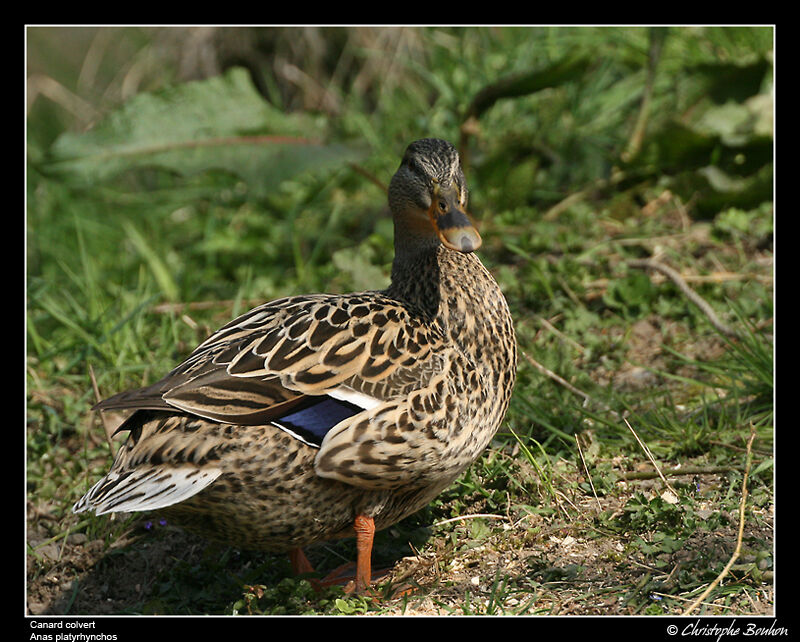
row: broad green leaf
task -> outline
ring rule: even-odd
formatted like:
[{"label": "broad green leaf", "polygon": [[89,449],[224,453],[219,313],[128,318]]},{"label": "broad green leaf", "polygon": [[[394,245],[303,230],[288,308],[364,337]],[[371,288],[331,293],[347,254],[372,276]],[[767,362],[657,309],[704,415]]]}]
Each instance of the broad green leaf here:
[{"label": "broad green leaf", "polygon": [[256,194],[263,195],[286,179],[306,170],[339,165],[354,157],[354,151],[342,145],[326,145],[320,142],[324,132],[315,119],[306,115],[282,113],[272,107],[257,93],[246,70],[235,68],[224,75],[137,95],[101,120],[93,129],[84,133],[64,133],[54,143],[44,170],[80,184],[95,184],[109,179],[127,170],[149,167],[160,167],[186,176],[210,170],[227,170],[243,179]]},{"label": "broad green leaf", "polygon": [[504,77],[485,87],[475,95],[467,109],[465,119],[472,117],[477,118],[498,100],[504,98],[514,98],[534,93],[546,88],[554,87],[571,81],[581,79],[585,74],[590,64],[590,60],[584,55],[567,55],[566,57],[546,67]]}]

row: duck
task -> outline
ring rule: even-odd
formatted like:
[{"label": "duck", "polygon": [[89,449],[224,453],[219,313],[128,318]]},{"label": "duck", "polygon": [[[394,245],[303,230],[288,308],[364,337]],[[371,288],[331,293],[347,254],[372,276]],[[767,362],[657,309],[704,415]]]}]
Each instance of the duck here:
[{"label": "duck", "polygon": [[371,558],[374,534],[419,511],[456,480],[485,451],[505,417],[515,383],[517,352],[512,316],[500,286],[475,254],[483,242],[467,210],[468,191],[458,152],[451,143],[434,137],[409,143],[388,188],[388,203],[394,225],[394,256],[387,289],[343,294],[299,294],[267,302],[235,318],[200,343],[185,360],[154,384],[113,395],[95,405],[97,411],[131,411],[115,432],[128,432],[108,472],[73,505],[73,512],[109,513],[151,511],[208,540],[240,549],[288,554],[295,573],[314,572],[303,550],[316,543],[355,536],[356,560],[349,590],[365,594],[372,584]]}]

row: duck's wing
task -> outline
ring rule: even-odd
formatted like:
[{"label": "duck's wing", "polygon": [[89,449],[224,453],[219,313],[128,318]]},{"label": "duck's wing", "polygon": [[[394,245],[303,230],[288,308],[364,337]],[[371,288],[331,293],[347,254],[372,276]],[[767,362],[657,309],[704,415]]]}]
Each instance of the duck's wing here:
[{"label": "duck's wing", "polygon": [[402,304],[376,291],[343,296],[323,295],[291,297],[264,304],[230,322],[197,347],[190,356],[163,379],[145,388],[121,393],[97,404],[97,409],[135,409],[178,410],[212,420],[241,425],[259,425],[271,423],[320,449],[316,464],[321,475],[373,488],[396,487],[414,476],[413,463],[405,465],[404,449],[417,440],[413,433],[428,416],[436,413],[430,398],[442,392],[446,357],[441,353],[442,339],[437,327],[410,313]]}]

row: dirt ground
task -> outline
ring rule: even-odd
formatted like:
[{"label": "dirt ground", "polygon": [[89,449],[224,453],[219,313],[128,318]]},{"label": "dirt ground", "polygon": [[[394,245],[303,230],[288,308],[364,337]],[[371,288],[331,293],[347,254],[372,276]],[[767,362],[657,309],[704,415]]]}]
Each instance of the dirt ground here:
[{"label": "dirt ground", "polygon": [[[391,599],[383,604],[380,614],[443,615],[463,613],[465,595],[469,596],[472,612],[571,615],[618,615],[652,613],[659,601],[671,598],[670,614],[681,603],[676,590],[682,572],[699,566],[720,569],[735,549],[738,524],[736,515],[730,515],[729,525],[714,531],[697,530],[677,550],[661,553],[654,559],[632,551],[618,535],[587,527],[598,512],[618,510],[631,492],[657,492],[653,480],[625,483],[629,488],[615,497],[588,498],[579,506],[579,521],[530,515],[515,523],[514,518],[484,520],[491,523],[487,534],[476,538],[469,515],[463,517],[447,537],[433,537],[423,553],[409,555],[396,554],[389,577],[401,585],[410,581],[420,588],[401,599]],[[104,542],[77,533],[35,549],[38,557],[28,555],[27,611],[30,615],[69,614],[103,615],[136,612],[155,592],[162,571],[202,564],[209,554],[209,546],[202,540],[171,526],[157,527],[145,519],[135,520],[127,533],[106,549]],[[774,592],[771,569],[757,578],[744,578],[753,588],[740,593],[731,604],[717,601],[710,613],[764,615],[773,614]],[[773,515],[771,510],[753,510],[747,520],[743,539],[745,546],[739,561],[743,567],[756,560],[750,550],[773,549]],[[290,570],[283,556],[264,554],[233,554],[226,563],[226,571],[237,577],[252,564],[274,565],[277,574]],[[48,514],[29,506],[29,542],[33,547],[46,539]],[[493,603],[498,577],[519,587],[513,594],[505,593],[502,604]],[[242,596],[232,592],[229,603]],[[727,581],[742,580],[741,572]]]}]

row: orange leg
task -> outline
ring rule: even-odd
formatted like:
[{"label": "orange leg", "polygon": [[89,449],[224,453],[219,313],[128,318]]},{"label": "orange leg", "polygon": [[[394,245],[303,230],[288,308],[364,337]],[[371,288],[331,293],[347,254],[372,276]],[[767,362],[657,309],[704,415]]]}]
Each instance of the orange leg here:
[{"label": "orange leg", "polygon": [[[355,578],[353,583],[352,563],[346,564],[334,570],[325,578],[321,580],[311,580],[313,586],[318,590],[326,586],[348,582],[345,588],[345,592],[365,593],[369,587],[372,580],[371,555],[375,530],[374,521],[371,517],[363,515],[356,515],[354,522],[354,527],[356,538],[357,559],[355,570]],[[313,573],[314,569],[301,548],[296,548],[289,551],[288,555],[295,574]]]},{"label": "orange leg", "polygon": [[354,527],[356,535],[357,561],[356,566],[355,593],[362,593],[369,587],[371,580],[371,555],[375,530],[374,520],[370,517],[363,515],[356,515],[354,522]]},{"label": "orange leg", "polygon": [[314,571],[313,567],[305,555],[301,548],[296,548],[289,551],[288,555],[292,566],[293,572],[298,575],[308,573],[313,573]]}]

